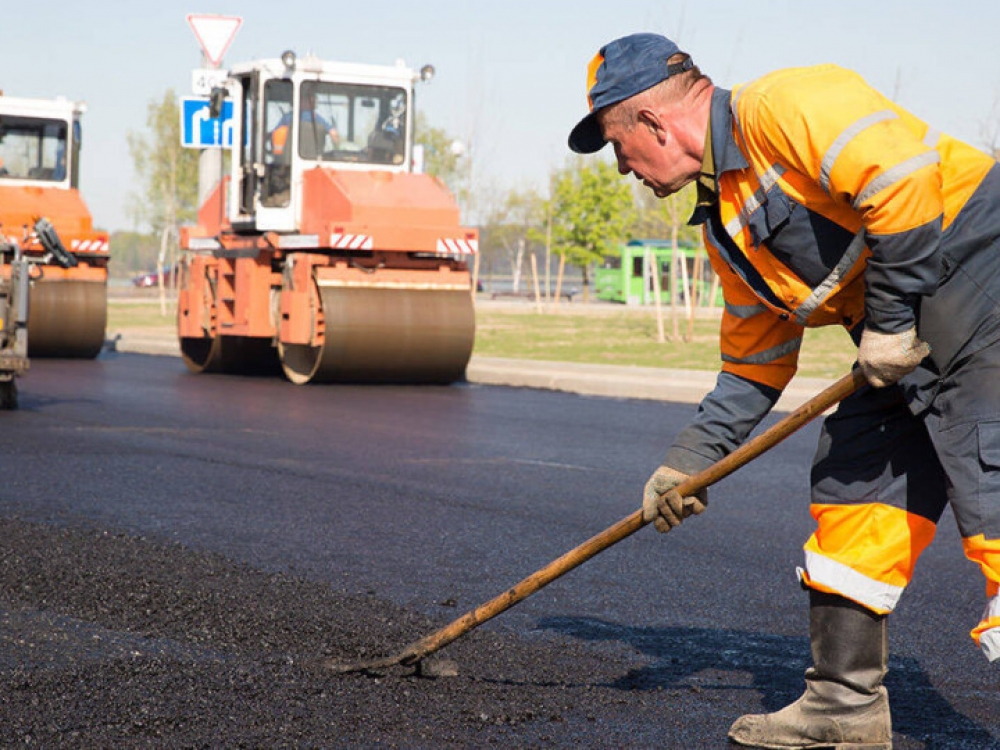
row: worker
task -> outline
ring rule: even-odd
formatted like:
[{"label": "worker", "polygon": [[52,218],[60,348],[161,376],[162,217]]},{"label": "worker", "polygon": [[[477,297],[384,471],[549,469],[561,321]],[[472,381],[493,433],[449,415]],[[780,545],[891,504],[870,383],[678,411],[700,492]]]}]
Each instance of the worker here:
[{"label": "worker", "polygon": [[367,158],[374,163],[383,163],[402,164],[405,157],[405,98],[400,94],[391,101],[388,115],[379,126],[375,127],[368,137],[368,147]]},{"label": "worker", "polygon": [[[300,114],[299,119],[301,130],[299,138],[301,155],[305,158],[315,158],[325,151],[325,140],[328,135],[335,148],[339,146],[340,136],[335,123],[331,123],[315,111],[316,97],[314,92],[304,92],[301,97]],[[270,135],[272,153],[279,157],[284,156],[293,114],[289,111],[283,114]]]},{"label": "worker", "polygon": [[707,494],[682,499],[674,488],[690,474],[703,470],[736,448],[771,409],[794,373],[805,326],[843,326],[858,346],[858,364],[868,382],[824,421],[811,473],[811,511],[816,527],[806,544],[798,583],[808,591],[813,665],[805,674],[805,692],[796,702],[774,713],[740,717],[728,733],[736,744],[773,748],[836,747],[891,748],[890,706],[883,680],[888,663],[886,621],[902,595],[947,503],[951,503],[966,555],[986,577],[986,608],[970,635],[991,662],[1000,659],[1000,180],[1000,166],[984,153],[926,125],[847,70],[832,64],[782,70],[728,91],[716,86],[674,42],[657,34],[635,34],[610,42],[591,60],[586,77],[590,112],[573,128],[568,145],[577,153],[594,153],[611,142],[621,175],[633,175],[662,199],[694,182],[697,202],[690,222],[699,226],[726,300],[721,322],[721,371],[689,425],[678,434],[644,488],[643,518],[664,533],[707,507]]},{"label": "worker", "polygon": [[64,180],[66,176],[66,142],[64,137],[57,141],[56,152],[55,166],[53,170],[53,179],[59,181]]}]

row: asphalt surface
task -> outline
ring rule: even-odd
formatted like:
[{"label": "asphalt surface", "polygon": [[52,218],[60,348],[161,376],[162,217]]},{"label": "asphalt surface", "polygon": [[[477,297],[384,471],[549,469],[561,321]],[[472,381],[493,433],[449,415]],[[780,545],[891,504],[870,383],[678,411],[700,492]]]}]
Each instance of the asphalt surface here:
[{"label": "asphalt surface", "polygon": [[[470,384],[439,388],[332,386],[300,388],[278,379],[191,375],[177,358],[111,351],[92,362],[37,360],[21,383],[21,409],[0,418],[0,747],[725,747],[728,724],[744,712],[776,709],[798,696],[808,658],[805,597],[793,573],[810,528],[805,482],[817,429],[813,424],[712,489],[709,511],[665,537],[646,528],[441,651],[458,665],[459,676],[426,680],[398,667],[376,675],[333,676],[322,669],[322,659],[350,660],[388,654],[446,624],[637,509],[641,485],[672,436],[693,414],[693,404]],[[962,558],[953,519],[947,514],[891,624],[890,688],[897,748],[1000,748],[1000,670],[986,663],[967,637],[983,606],[983,584],[976,569]]]}]

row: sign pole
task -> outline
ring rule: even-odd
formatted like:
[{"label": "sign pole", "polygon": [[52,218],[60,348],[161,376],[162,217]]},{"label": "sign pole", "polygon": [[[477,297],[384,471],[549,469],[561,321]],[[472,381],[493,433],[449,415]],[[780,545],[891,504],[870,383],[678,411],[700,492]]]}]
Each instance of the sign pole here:
[{"label": "sign pole", "polygon": [[[241,17],[212,14],[188,14],[187,19],[202,50],[202,69],[215,70],[220,68],[223,57],[242,23]],[[198,202],[201,207],[222,179],[223,156],[221,147],[218,159],[212,159],[211,149],[202,148],[199,157],[199,171]]]},{"label": "sign pole", "polygon": [[[198,206],[203,205],[222,177],[222,169],[221,154],[223,149],[219,148],[220,156],[218,160],[212,158],[213,149],[203,148],[199,153],[198,188]],[[203,67],[208,67],[207,57],[203,53],[202,60]]]}]

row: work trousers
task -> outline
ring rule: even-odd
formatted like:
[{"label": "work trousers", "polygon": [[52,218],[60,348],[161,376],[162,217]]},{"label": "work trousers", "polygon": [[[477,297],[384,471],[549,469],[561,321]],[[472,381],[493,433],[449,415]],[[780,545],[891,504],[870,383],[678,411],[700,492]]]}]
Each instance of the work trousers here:
[{"label": "work trousers", "polygon": [[915,415],[908,406],[902,385],[880,389],[865,387],[847,399],[824,422],[811,474],[812,496],[811,512],[818,526],[805,545],[806,561],[801,580],[810,588],[842,595],[878,613],[891,613],[912,576],[916,560],[933,539],[939,518],[950,503],[960,532],[965,555],[978,566],[986,579],[986,610],[970,634],[991,661],[1000,657],[1000,408],[1000,343],[996,342],[955,363],[936,383],[934,396]]}]

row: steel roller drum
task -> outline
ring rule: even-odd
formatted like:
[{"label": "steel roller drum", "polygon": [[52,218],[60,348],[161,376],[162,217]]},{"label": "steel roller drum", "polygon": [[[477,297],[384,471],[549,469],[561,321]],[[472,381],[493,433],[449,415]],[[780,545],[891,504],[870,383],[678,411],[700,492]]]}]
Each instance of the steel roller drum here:
[{"label": "steel roller drum", "polygon": [[107,316],[107,286],[105,281],[91,281],[48,279],[42,279],[32,283],[29,299],[28,334],[28,357],[94,358],[101,352],[105,339]]},{"label": "steel roller drum", "polygon": [[221,343],[217,337],[213,338],[206,337],[201,338],[185,337],[180,337],[180,348],[183,362],[193,373],[213,373],[221,371]]},{"label": "steel roller drum", "polygon": [[228,336],[220,336],[213,338],[181,338],[180,343],[182,358],[186,366],[195,373],[222,373],[239,375],[270,376],[279,374],[281,370],[277,355],[270,338],[259,338]]},{"label": "steel roller drum", "polygon": [[473,348],[475,321],[472,300],[468,289],[399,288],[321,285],[319,291],[325,324],[325,340],[321,347],[279,343],[281,362],[286,375],[292,382],[423,383],[447,384],[463,378]]}]

